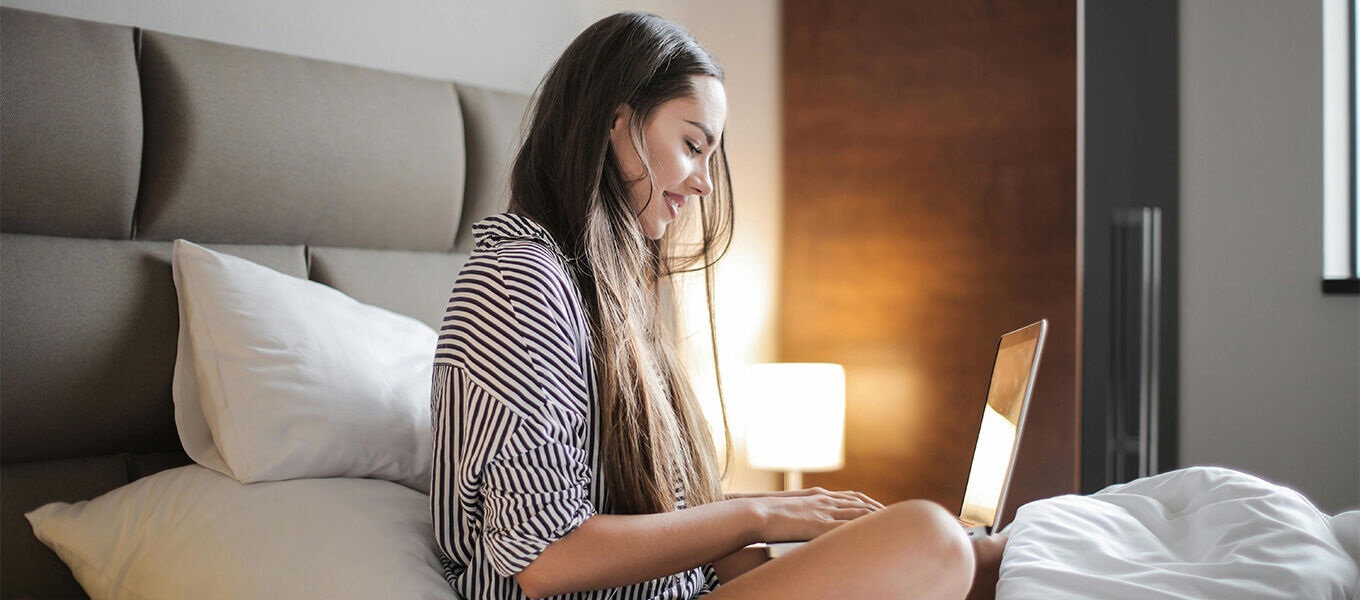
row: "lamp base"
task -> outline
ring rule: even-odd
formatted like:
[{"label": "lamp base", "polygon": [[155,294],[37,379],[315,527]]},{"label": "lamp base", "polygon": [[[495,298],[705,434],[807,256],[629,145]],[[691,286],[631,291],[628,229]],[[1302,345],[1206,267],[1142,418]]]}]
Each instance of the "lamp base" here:
[{"label": "lamp base", "polygon": [[802,472],[797,470],[785,471],[784,480],[784,487],[785,491],[790,491],[803,489]]}]

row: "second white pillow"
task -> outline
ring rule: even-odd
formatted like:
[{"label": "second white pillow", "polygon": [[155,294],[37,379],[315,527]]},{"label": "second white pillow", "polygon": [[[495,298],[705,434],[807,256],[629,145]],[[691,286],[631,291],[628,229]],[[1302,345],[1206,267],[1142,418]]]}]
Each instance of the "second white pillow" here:
[{"label": "second white pillow", "polygon": [[[245,483],[319,477],[369,477],[392,480],[428,493],[431,460],[430,389],[436,333],[420,321],[359,302],[325,285],[290,276],[237,257],[219,253],[183,240],[174,241],[172,267],[180,305],[180,338],[173,383],[177,427],[186,452],[197,462]],[[202,434],[205,422],[212,439]]]}]

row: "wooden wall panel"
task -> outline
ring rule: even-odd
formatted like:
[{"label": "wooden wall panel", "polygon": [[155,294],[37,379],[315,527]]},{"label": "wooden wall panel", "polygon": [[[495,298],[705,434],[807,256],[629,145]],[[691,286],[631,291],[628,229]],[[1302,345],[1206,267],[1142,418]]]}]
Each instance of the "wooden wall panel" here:
[{"label": "wooden wall panel", "polygon": [[998,335],[1046,316],[1051,323],[1011,496],[1018,502],[1076,491],[1078,467],[1077,357],[1076,24],[1075,1],[878,1],[785,0],[783,7],[784,256],[780,296],[780,361],[837,361],[847,368],[847,466],[839,472],[806,474],[806,484],[863,491],[886,502],[925,497],[955,509],[961,502]]}]

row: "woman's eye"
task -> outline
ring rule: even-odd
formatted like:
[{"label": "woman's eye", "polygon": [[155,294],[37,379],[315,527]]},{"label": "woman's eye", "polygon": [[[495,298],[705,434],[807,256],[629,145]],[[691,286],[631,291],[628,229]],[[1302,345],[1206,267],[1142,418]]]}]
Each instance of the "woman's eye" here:
[{"label": "woman's eye", "polygon": [[699,148],[690,142],[686,141],[686,145],[692,154],[697,156],[701,153]]}]

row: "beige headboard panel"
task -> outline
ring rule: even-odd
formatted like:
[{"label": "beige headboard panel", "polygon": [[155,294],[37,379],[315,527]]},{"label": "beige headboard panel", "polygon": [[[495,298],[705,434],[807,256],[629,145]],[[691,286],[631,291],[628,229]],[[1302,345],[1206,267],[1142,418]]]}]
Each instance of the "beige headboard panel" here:
[{"label": "beige headboard panel", "polygon": [[171,240],[180,237],[211,242],[295,244],[451,252],[463,200],[465,160],[462,117],[454,84],[147,31],[142,33],[139,62],[145,115],[145,151],[137,218],[137,239]]},{"label": "beige headboard panel", "polygon": [[504,210],[510,194],[508,177],[511,165],[522,141],[522,133],[529,108],[529,97],[511,93],[458,85],[458,93],[465,120],[464,129],[467,148],[467,184],[463,212],[454,249],[460,253],[469,254],[474,246],[471,225],[484,217]]},{"label": "beige headboard panel", "polygon": [[528,97],[471,86],[0,7],[0,364],[0,592],[3,597],[62,597],[80,594],[64,565],[34,538],[22,514],[52,500],[85,500],[145,474],[186,462],[175,433],[170,388],[179,322],[170,267],[171,239],[184,238],[331,286],[362,301],[439,326],[453,279],[471,249],[470,223],[507,207],[509,164],[518,148]]},{"label": "beige headboard panel", "polygon": [[126,239],[130,237],[142,155],[142,107],[132,28],[60,18],[6,8],[0,14],[0,89],[3,98],[0,122],[0,223],[5,232],[96,238]]}]

